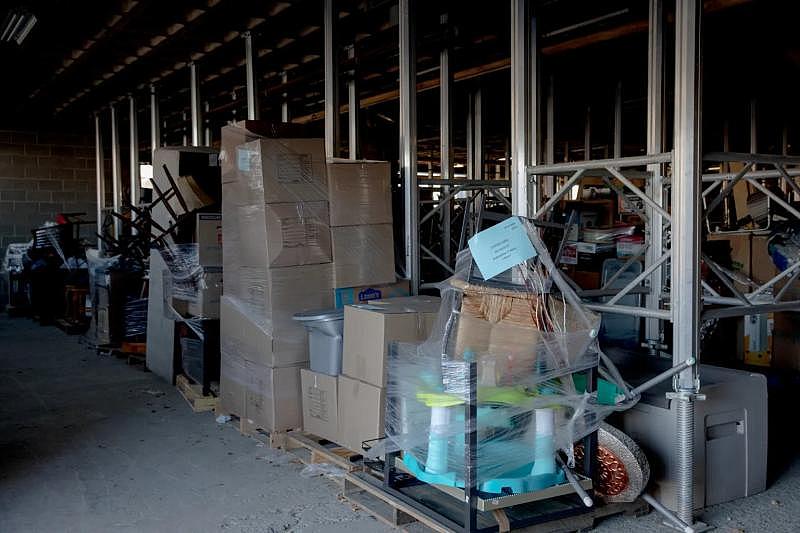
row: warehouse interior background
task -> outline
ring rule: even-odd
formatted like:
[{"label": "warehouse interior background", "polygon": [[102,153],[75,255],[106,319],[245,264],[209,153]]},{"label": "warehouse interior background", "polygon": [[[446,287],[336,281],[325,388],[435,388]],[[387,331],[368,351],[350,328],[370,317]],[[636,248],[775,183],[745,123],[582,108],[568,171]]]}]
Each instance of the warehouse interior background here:
[{"label": "warehouse interior background", "polygon": [[[132,530],[375,531],[386,529],[453,531],[565,530],[650,531],[654,530],[795,531],[800,527],[800,460],[791,422],[800,369],[800,112],[795,95],[800,76],[800,45],[794,37],[798,6],[763,0],[509,0],[505,2],[390,0],[114,0],[86,5],[64,0],[20,0],[0,5],[0,204],[0,372],[9,384],[0,418],[0,449],[9,450],[9,475],[0,474],[0,531],[36,531],[46,526],[33,510],[54,488],[37,489],[43,468],[73,468],[81,483],[57,486],[90,495],[91,505],[59,500],[52,512],[76,531]],[[235,496],[211,495],[208,508],[187,519],[201,503],[160,497],[131,465],[123,476],[96,454],[119,429],[121,454],[156,471],[172,459],[152,451],[167,441],[173,454],[226,465],[190,475],[177,468],[164,487],[228,486]],[[522,231],[534,251],[492,282],[474,247],[486,230]],[[548,455],[555,475],[543,486],[533,462],[516,445]],[[547,453],[539,447],[550,395],[559,400]],[[118,484],[153,513],[148,520],[118,502]],[[265,511],[286,485],[291,519]],[[76,432],[64,450],[45,432]],[[255,460],[270,462],[275,472],[243,468]],[[563,362],[544,361],[543,351],[561,354]],[[183,450],[195,436],[203,452]],[[503,319],[488,318],[503,299]],[[463,381],[454,394],[449,371]],[[535,306],[511,320],[519,305]],[[91,419],[103,403],[108,414]]]}]

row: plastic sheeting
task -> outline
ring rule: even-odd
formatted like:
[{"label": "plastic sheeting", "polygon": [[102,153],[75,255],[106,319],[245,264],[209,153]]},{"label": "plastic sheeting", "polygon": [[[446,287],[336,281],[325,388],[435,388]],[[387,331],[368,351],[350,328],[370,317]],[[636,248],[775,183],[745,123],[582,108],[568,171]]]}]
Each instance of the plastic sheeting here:
[{"label": "plastic sheeting", "polygon": [[[563,482],[561,469],[556,466],[555,453],[561,448],[572,461],[572,444],[597,429],[602,419],[616,409],[628,408],[634,402],[615,395],[610,405],[600,404],[596,392],[587,392],[587,371],[601,365],[597,340],[601,317],[584,307],[554,265],[535,228],[526,219],[521,219],[537,255],[489,280],[483,280],[468,249],[458,255],[455,275],[440,285],[442,302],[433,333],[421,344],[396,343],[391,347],[387,387],[386,438],[371,450],[372,456],[402,450],[406,468],[423,481],[464,487],[465,432],[469,422],[477,431],[475,483],[482,492],[493,493],[524,492]],[[475,417],[471,416],[470,404],[474,406]]]}]

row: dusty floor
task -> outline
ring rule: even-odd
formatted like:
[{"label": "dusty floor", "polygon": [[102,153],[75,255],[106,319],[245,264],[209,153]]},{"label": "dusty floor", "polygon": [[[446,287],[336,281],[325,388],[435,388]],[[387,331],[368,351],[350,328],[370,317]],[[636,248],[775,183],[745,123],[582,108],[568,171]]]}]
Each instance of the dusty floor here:
[{"label": "dusty floor", "polygon": [[[301,477],[302,467],[290,457],[239,434],[230,424],[218,425],[210,413],[193,414],[173,387],[119,359],[103,357],[52,327],[41,327],[28,320],[0,316],[0,532],[209,532],[213,531],[250,532],[302,531],[352,533],[390,531],[384,525],[338,501],[336,486],[326,481]],[[800,460],[796,462],[765,494],[706,510],[704,517],[722,531],[771,532],[800,532]],[[661,530],[659,516],[652,514],[641,519],[617,518],[604,521],[598,530],[614,532],[651,532]]]}]

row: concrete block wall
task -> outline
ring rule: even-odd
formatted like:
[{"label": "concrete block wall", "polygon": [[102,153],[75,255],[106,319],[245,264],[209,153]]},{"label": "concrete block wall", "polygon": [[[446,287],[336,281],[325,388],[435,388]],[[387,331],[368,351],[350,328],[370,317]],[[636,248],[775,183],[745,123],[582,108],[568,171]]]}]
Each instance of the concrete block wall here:
[{"label": "concrete block wall", "polygon": [[[0,131],[0,254],[4,255],[7,244],[15,242],[26,242],[31,239],[30,231],[62,212],[85,212],[87,220],[95,220],[95,163],[94,140],[90,135],[41,132]],[[84,235],[88,237],[94,233],[95,227],[84,227]]]}]

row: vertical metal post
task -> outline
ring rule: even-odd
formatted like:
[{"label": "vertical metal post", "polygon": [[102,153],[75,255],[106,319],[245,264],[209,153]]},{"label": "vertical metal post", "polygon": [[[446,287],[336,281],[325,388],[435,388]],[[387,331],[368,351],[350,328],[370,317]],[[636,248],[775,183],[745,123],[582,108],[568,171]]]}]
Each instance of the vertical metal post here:
[{"label": "vertical metal post", "polygon": [[[677,0],[675,14],[676,65],[675,70],[674,151],[672,187],[672,256],[671,265],[673,329],[673,365],[681,364],[691,358],[698,359],[700,314],[700,174],[700,59],[700,34],[702,7],[702,0]],[[677,517],[689,524],[693,524],[694,405],[699,387],[696,364],[679,374],[675,380],[676,393],[672,396],[677,402],[676,456]]]},{"label": "vertical metal post", "polygon": [[[281,114],[281,121],[285,123],[289,122],[290,118],[289,110],[288,95],[287,91],[282,93]],[[281,82],[284,86],[288,81],[288,75],[285,71],[281,73]]]},{"label": "vertical metal post", "polygon": [[534,184],[529,185],[526,167],[537,163],[539,138],[538,101],[538,45],[536,31],[536,21],[528,10],[528,2],[524,0],[511,0],[511,155],[513,168],[511,174],[512,211],[514,215],[529,216],[536,210],[539,202],[538,187]]},{"label": "vertical metal post", "polygon": [[151,152],[151,164],[155,164],[154,156],[156,149],[161,146],[160,135],[159,108],[158,98],[155,85],[150,84],[150,128]]},{"label": "vertical metal post", "polygon": [[614,108],[614,121],[613,158],[622,158],[622,81],[619,81],[616,86]]},{"label": "vertical metal post", "polygon": [[[111,144],[112,166],[112,180],[113,206],[114,212],[121,214],[122,187],[120,145],[116,108],[116,104],[112,103],[110,106],[111,122]],[[120,221],[118,217],[114,218],[114,237],[119,238],[121,231]]]},{"label": "vertical metal post", "polygon": [[473,119],[473,140],[472,147],[474,152],[472,157],[473,167],[473,179],[480,180],[484,179],[484,151],[482,131],[482,112],[483,108],[482,101],[482,90],[479,88],[474,91],[472,99],[473,109],[472,115]]},{"label": "vertical metal post", "polygon": [[104,159],[101,128],[101,118],[98,112],[94,114],[95,130],[95,154],[96,186],[96,227],[98,236],[97,245],[98,252],[101,252],[103,248],[103,242],[100,237],[103,233],[103,210],[105,207],[105,188]]},{"label": "vertical metal post", "polygon": [[474,98],[474,93],[470,92],[467,96],[466,136],[466,164],[465,168],[467,179],[475,179],[474,174],[474,158],[475,152],[473,144],[474,142],[474,111],[475,109],[473,100]]},{"label": "vertical metal post", "polygon": [[[348,92],[348,151],[349,159],[354,160],[359,159],[359,114],[360,106],[356,76],[357,73],[354,67],[350,73],[347,86]],[[348,46],[348,56],[351,60],[355,59],[355,45]]]},{"label": "vertical metal post", "polygon": [[399,58],[400,84],[399,88],[400,106],[399,116],[400,124],[400,170],[404,188],[405,240],[405,258],[406,276],[411,280],[412,294],[418,294],[420,278],[419,243],[419,195],[417,175],[417,135],[415,25],[414,0],[399,0]]},{"label": "vertical metal post", "polygon": [[[554,164],[555,144],[555,133],[554,114],[555,96],[554,77],[550,75],[548,81],[548,87],[546,103],[546,121],[545,150],[544,159],[547,164]],[[554,196],[556,189],[556,175],[545,178],[543,194],[548,198]]]},{"label": "vertical metal post", "polygon": [[[448,180],[453,178],[453,153],[452,142],[453,138],[452,125],[452,111],[451,90],[452,76],[449,58],[449,50],[446,46],[440,52],[440,169],[441,179]],[[442,208],[442,252],[444,261],[449,264],[451,260],[451,200],[448,200],[448,205]],[[442,193],[445,198],[450,192],[450,187],[444,187]],[[446,14],[441,17],[442,24],[447,24],[448,18]]]},{"label": "vertical metal post", "polygon": [[339,137],[339,112],[337,54],[337,42],[335,32],[335,25],[338,13],[334,7],[335,0],[324,0],[324,77],[325,115],[324,119],[325,127],[325,138],[326,158],[338,157]]},{"label": "vertical metal post", "polygon": [[[132,206],[136,206],[140,203],[141,191],[141,185],[139,169],[139,154],[138,131],[137,116],[135,99],[133,95],[129,93],[128,97],[129,107],[129,152],[130,166],[129,170],[130,180],[130,202]],[[131,209],[131,221],[135,220],[135,212]]]},{"label": "vertical metal post", "polygon": [[[646,146],[648,154],[662,153],[663,149],[663,124],[664,62],[663,44],[664,14],[663,0],[649,0],[648,57]],[[647,205],[645,210],[649,220],[648,233],[649,245],[645,254],[645,268],[655,263],[661,255],[663,247],[663,220],[660,212]],[[646,183],[647,193],[659,206],[663,205],[663,166],[656,164],[648,166],[648,171],[652,174]],[[650,292],[646,297],[646,307],[650,310],[660,309],[663,280],[663,272],[658,268],[649,279]],[[645,339],[654,347],[662,341],[661,325],[660,320],[648,317],[645,321]]]},{"label": "vertical metal post", "polygon": [[253,47],[253,37],[252,32],[248,31],[243,33],[245,45],[246,92],[247,104],[247,120],[259,120],[259,104],[257,96],[258,91],[257,84],[257,78],[255,72],[255,59]]},{"label": "vertical metal post", "polygon": [[197,64],[194,61],[189,63],[190,81],[190,95],[191,127],[191,142],[192,146],[200,146],[202,141],[201,136],[201,127],[202,121],[201,116],[200,93],[200,84]]},{"label": "vertical metal post", "polygon": [[211,147],[212,142],[212,130],[209,117],[210,113],[210,103],[206,100],[203,107],[204,137],[203,146]]}]

